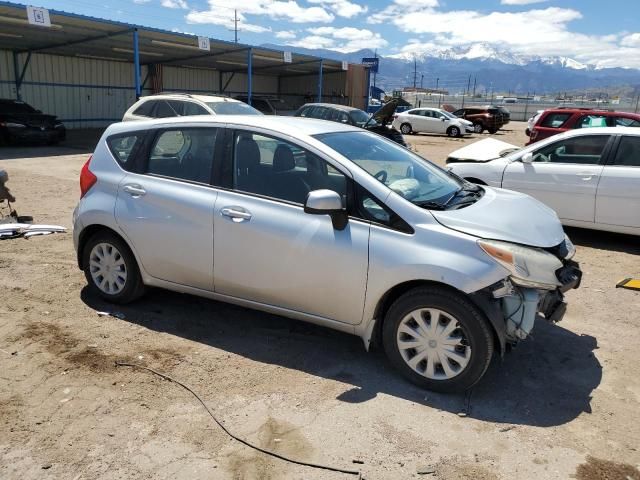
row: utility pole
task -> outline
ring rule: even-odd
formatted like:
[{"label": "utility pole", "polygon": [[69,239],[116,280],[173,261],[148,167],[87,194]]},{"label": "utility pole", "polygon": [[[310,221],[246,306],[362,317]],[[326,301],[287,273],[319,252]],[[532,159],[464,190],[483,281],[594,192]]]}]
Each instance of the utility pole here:
[{"label": "utility pole", "polygon": [[414,68],[413,81],[413,85],[414,91],[415,91],[417,84],[417,61],[415,57],[414,58]]},{"label": "utility pole", "polygon": [[[373,86],[375,89],[376,85],[376,79],[377,71],[374,71],[373,76]],[[377,49],[375,49],[374,52],[374,56],[377,60]]]},{"label": "utility pole", "polygon": [[476,92],[476,86],[477,78],[478,77],[474,76],[473,94],[473,98],[475,98]]},{"label": "utility pole", "polygon": [[420,86],[422,90],[423,86],[424,74],[421,74],[421,79]]},{"label": "utility pole", "polygon": [[238,43],[238,22],[237,9],[234,9],[234,35],[235,43]]}]

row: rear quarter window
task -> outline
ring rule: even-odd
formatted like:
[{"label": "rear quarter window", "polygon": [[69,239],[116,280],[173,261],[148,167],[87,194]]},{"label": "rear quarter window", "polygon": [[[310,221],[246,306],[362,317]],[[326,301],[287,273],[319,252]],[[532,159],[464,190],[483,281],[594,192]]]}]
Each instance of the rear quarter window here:
[{"label": "rear quarter window", "polygon": [[133,113],[134,115],[150,117],[152,116],[153,109],[155,105],[156,102],[152,101],[144,101],[140,106],[135,109]]},{"label": "rear quarter window", "polygon": [[107,140],[107,144],[112,154],[118,163],[126,170],[130,170],[136,153],[140,147],[143,137],[143,133],[127,133],[127,134],[111,136]]},{"label": "rear quarter window", "polygon": [[569,113],[557,112],[559,113],[549,113],[539,122],[539,126],[543,127],[558,128],[562,127],[573,114]]}]

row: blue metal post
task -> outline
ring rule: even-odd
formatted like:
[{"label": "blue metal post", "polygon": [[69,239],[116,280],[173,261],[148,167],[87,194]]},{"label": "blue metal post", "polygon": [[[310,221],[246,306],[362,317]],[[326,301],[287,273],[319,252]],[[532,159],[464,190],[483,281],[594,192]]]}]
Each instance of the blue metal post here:
[{"label": "blue metal post", "polygon": [[318,103],[322,102],[323,79],[323,61],[321,58],[319,66],[318,85],[317,101],[320,102]]},{"label": "blue metal post", "polygon": [[17,100],[21,100],[20,87],[20,76],[18,62],[18,54],[14,50],[13,54],[14,76],[15,79],[16,97]]},{"label": "blue metal post", "polygon": [[247,81],[247,96],[248,104],[251,105],[252,103],[252,50],[250,47],[248,50],[248,55],[247,62],[248,66]]},{"label": "blue metal post", "polygon": [[134,78],[136,99],[139,99],[141,95],[141,87],[140,70],[139,47],[138,30],[134,28],[133,33],[133,42],[134,64]]}]

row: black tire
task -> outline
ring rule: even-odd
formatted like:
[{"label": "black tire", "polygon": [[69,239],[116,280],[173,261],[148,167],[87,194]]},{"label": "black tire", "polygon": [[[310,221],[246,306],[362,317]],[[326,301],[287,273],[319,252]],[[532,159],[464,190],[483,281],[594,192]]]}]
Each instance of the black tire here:
[{"label": "black tire", "polygon": [[461,136],[461,133],[459,128],[455,126],[451,126],[453,127],[449,127],[447,131],[447,135],[450,137],[457,137]]},{"label": "black tire", "polygon": [[[385,352],[393,366],[412,383],[429,390],[441,392],[462,392],[474,386],[484,375],[490,363],[494,348],[494,340],[493,333],[483,313],[461,293],[442,287],[421,287],[409,291],[394,302],[385,316],[382,332]],[[401,353],[396,340],[402,320],[412,312],[421,308],[431,308],[440,310],[455,319],[460,326],[465,342],[471,349],[470,357],[466,366],[456,375],[448,379],[431,379],[417,372],[407,364]]]},{"label": "black tire", "polygon": [[492,128],[487,131],[491,134],[494,134],[500,129]]},{"label": "black tire", "polygon": [[408,123],[403,123],[400,127],[400,132],[405,135],[407,135],[413,133],[411,125]]},{"label": "black tire", "polygon": [[473,128],[474,126],[474,133],[478,134],[482,134],[483,133],[485,129],[483,125],[480,123],[474,123]]},{"label": "black tire", "polygon": [[[85,276],[88,284],[92,291],[109,302],[119,304],[124,304],[129,303],[144,295],[145,289],[135,257],[126,243],[116,235],[107,231],[96,232],[84,245],[82,256],[82,263]],[[106,292],[99,287],[94,280],[91,272],[90,257],[91,253],[95,246],[102,243],[113,246],[117,251],[124,262],[126,270],[126,279],[124,282],[124,287],[116,293],[112,294]]]}]

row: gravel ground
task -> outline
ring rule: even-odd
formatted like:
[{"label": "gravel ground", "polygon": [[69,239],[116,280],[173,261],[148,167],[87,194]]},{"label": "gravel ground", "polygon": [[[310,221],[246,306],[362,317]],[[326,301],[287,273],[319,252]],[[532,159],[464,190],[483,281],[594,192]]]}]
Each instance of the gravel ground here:
[{"label": "gravel ground", "polygon": [[[492,365],[483,382],[467,396],[435,394],[411,386],[392,371],[381,352],[366,353],[359,338],[278,317],[194,297],[155,290],[133,305],[113,308],[90,294],[75,263],[71,233],[0,242],[0,479],[196,479],[340,479],[357,477],[294,465],[263,455],[229,439],[187,391],[147,372],[113,365],[116,360],[134,361],[161,370],[192,386],[227,428],[257,444],[297,459],[359,470],[366,479],[438,478],[486,480],[518,478],[640,480],[640,378],[634,370],[638,365],[640,293],[614,287],[621,278],[640,275],[640,246],[634,237],[570,229],[585,275],[582,287],[568,294],[569,309],[564,321],[555,326],[539,321],[532,337]],[[71,213],[78,197],[78,174],[88,154],[71,148],[9,148],[0,151],[0,168],[8,169],[19,212],[33,216],[37,222],[70,225]],[[407,137],[419,152],[439,163],[453,150],[475,140],[421,135]],[[514,122],[496,137],[522,145],[524,124]],[[98,317],[100,310],[118,311],[124,318]]]}]

